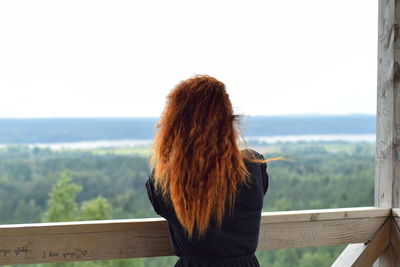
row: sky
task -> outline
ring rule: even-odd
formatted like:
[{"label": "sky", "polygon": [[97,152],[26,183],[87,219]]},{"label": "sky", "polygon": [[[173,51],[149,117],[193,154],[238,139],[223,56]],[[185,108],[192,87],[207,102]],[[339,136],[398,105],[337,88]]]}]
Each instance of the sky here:
[{"label": "sky", "polygon": [[172,0],[114,1],[93,0],[44,1],[1,0],[0,5],[0,118],[83,117],[157,117],[162,112],[168,92],[181,81],[197,74],[208,74],[225,83],[236,113],[247,115],[321,114],[333,114],[376,113],[377,46],[378,0],[287,0],[283,1],[259,0]]}]

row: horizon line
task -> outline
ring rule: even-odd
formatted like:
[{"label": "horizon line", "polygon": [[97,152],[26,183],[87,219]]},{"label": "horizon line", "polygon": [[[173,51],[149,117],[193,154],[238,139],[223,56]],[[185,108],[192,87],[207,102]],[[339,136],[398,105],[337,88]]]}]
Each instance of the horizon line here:
[{"label": "horizon line", "polygon": [[[90,116],[74,117],[63,116],[61,117],[0,117],[0,120],[6,120],[33,119],[31,120],[38,119],[157,119],[161,116],[112,116],[108,117],[102,116],[98,116],[94,117]],[[335,116],[335,117],[358,116],[376,116],[376,114],[370,113],[358,113],[336,114],[312,113],[305,113],[301,114],[281,114],[267,115],[263,115],[253,114],[255,115],[240,114],[238,115],[244,118],[259,117],[331,117]]]}]

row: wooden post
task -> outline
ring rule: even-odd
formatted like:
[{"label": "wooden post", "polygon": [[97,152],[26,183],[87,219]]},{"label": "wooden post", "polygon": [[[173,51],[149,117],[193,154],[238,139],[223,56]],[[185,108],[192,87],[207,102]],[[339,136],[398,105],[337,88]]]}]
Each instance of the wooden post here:
[{"label": "wooden post", "polygon": [[[400,95],[399,91],[400,81],[400,47],[399,32],[400,28],[399,24],[400,20],[400,0],[379,0],[378,44],[378,79],[377,102],[377,121],[376,144],[375,192],[375,206],[379,207],[394,208],[400,207],[400,132]],[[374,266],[397,266],[399,263],[397,257],[393,257],[392,245],[377,261]]]}]

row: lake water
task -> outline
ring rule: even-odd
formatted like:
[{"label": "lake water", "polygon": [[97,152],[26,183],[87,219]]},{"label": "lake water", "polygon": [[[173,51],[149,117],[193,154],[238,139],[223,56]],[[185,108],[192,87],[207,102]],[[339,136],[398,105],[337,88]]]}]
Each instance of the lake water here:
[{"label": "lake water", "polygon": [[[360,134],[350,135],[346,134],[340,135],[336,134],[334,135],[296,135],[274,136],[264,136],[250,137],[246,138],[246,142],[265,142],[269,143],[286,142],[295,142],[304,141],[308,142],[317,141],[334,141],[357,142],[375,142],[375,134]],[[86,149],[106,147],[133,147],[145,145],[146,146],[151,144],[152,140],[150,139],[142,139],[138,140],[109,140],[89,141],[81,142],[59,143],[44,143],[28,144],[28,146],[33,147],[48,148],[56,150],[65,149]],[[0,147],[4,147],[9,144],[0,144]]]},{"label": "lake water", "polygon": [[275,136],[266,136],[250,137],[245,140],[253,140],[261,142],[273,143],[282,142],[288,142],[309,141],[307,142],[316,141],[334,141],[357,142],[375,142],[376,137],[375,134],[362,134],[348,135],[346,134],[342,135],[337,134],[333,135],[297,135]]}]

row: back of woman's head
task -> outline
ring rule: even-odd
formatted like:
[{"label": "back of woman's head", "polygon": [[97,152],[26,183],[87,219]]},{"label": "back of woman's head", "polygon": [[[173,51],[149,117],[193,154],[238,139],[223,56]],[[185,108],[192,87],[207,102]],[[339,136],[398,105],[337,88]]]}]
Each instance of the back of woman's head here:
[{"label": "back of woman's head", "polygon": [[193,77],[178,84],[170,93],[167,98],[167,104],[159,122],[153,148],[152,164],[155,170],[155,186],[161,189],[164,197],[171,200],[178,219],[191,238],[195,230],[200,236],[204,234],[209,224],[214,220],[220,228],[227,207],[232,210],[238,185],[247,181],[248,175],[243,159],[237,143],[237,134],[235,126],[235,116],[224,84],[213,77],[203,75]]}]

